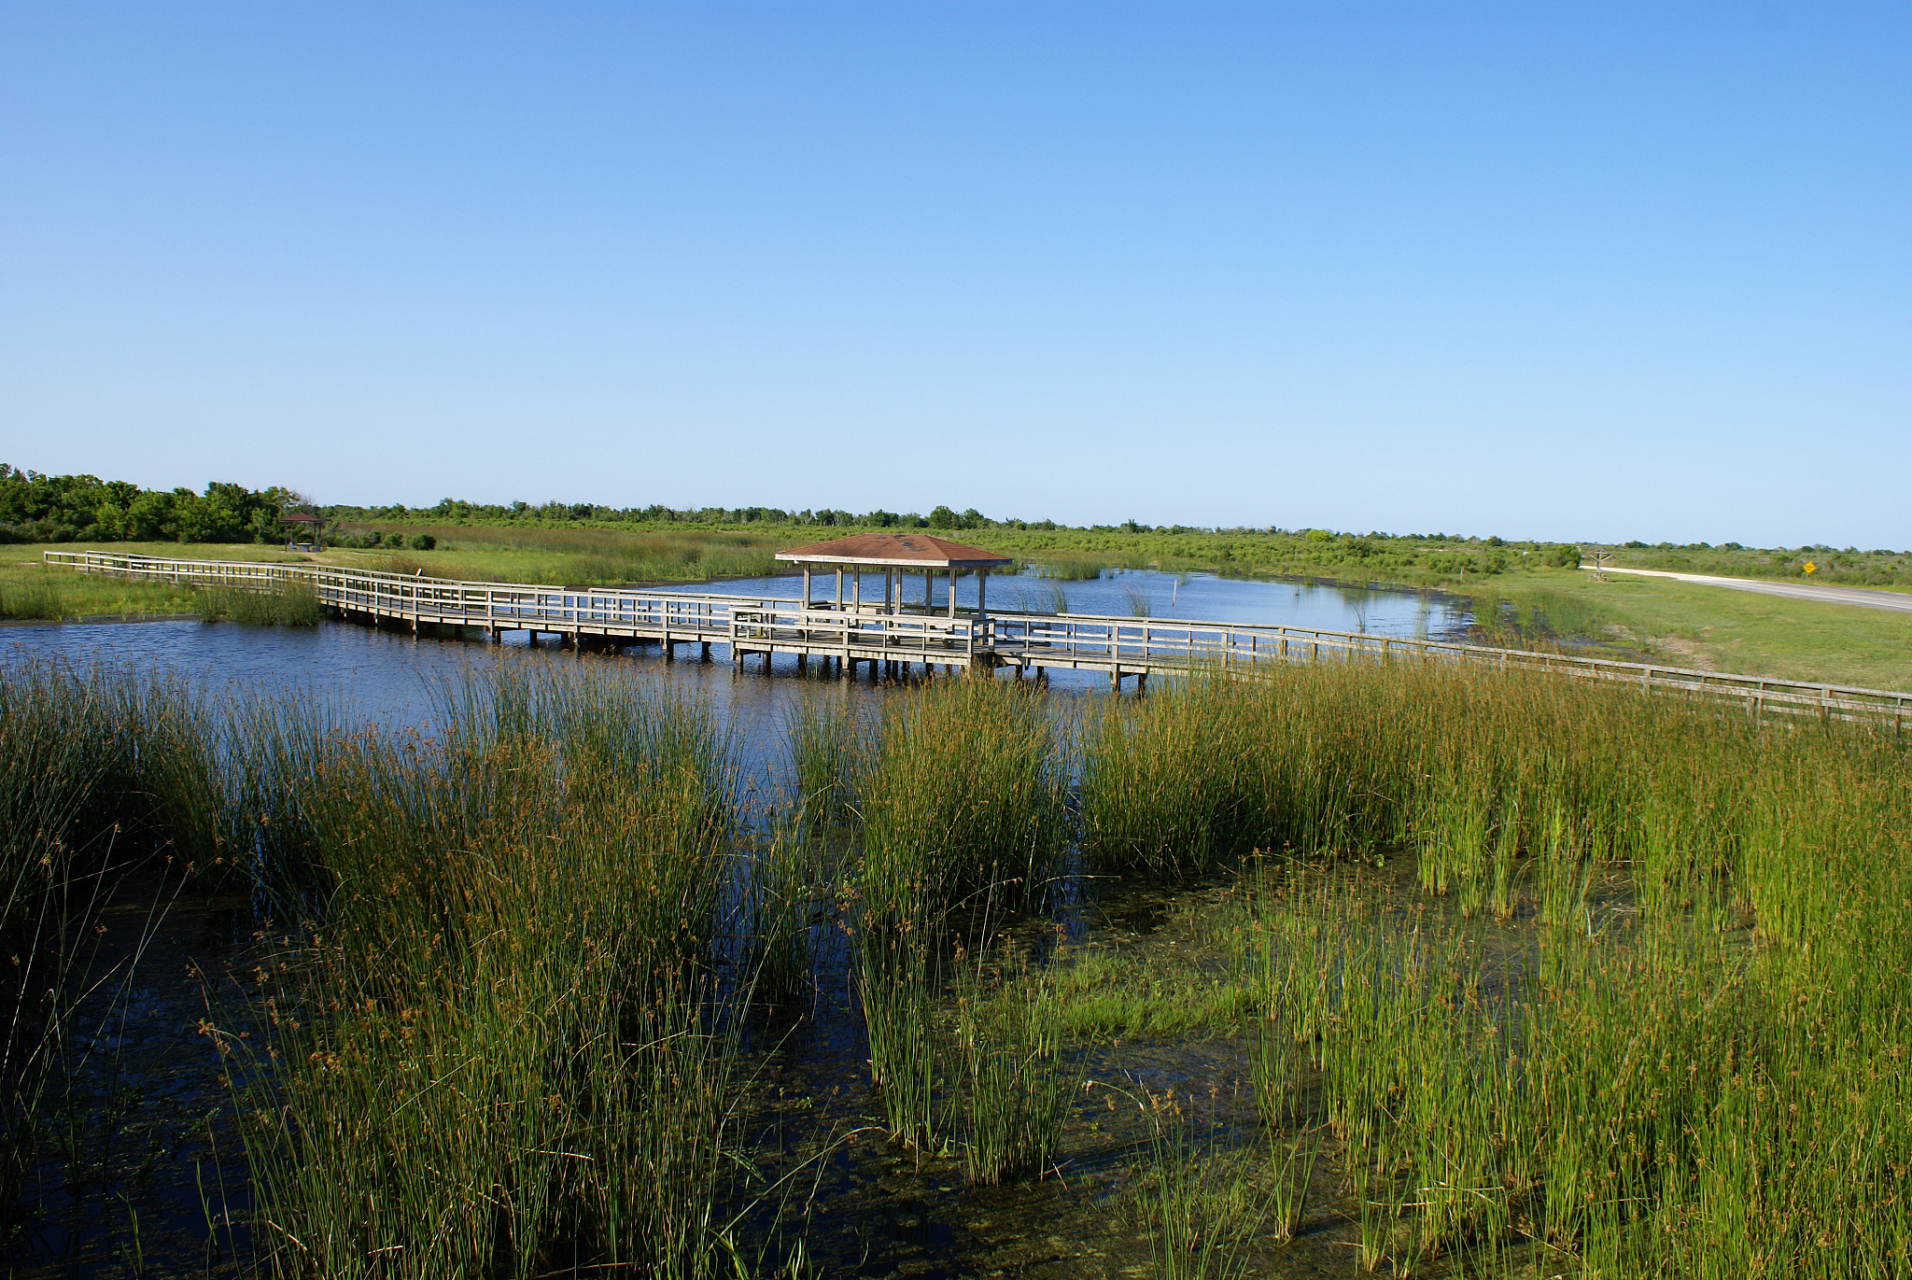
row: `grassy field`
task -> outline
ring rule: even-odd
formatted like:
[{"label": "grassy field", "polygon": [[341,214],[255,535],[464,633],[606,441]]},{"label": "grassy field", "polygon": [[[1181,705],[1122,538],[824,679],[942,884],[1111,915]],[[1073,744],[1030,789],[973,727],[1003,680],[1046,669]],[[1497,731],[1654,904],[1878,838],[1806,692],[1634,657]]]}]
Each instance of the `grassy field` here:
[{"label": "grassy field", "polygon": [[1720,671],[1777,676],[1893,690],[1912,690],[1912,615],[1853,606],[1789,599],[1679,581],[1614,575],[1602,583],[1585,571],[1552,575],[1539,588],[1567,604],[1584,633],[1602,634],[1622,647],[1641,649],[1656,661]]},{"label": "grassy field", "polygon": [[463,526],[404,523],[347,527],[362,535],[374,532],[406,542],[422,533],[437,541],[431,552],[400,548],[332,549],[317,557],[325,562],[404,573],[423,568],[428,575],[480,580],[572,585],[633,585],[701,581],[717,578],[770,575],[776,572],[775,551],[806,540],[791,530],[618,529],[602,528],[555,529],[515,526]]}]

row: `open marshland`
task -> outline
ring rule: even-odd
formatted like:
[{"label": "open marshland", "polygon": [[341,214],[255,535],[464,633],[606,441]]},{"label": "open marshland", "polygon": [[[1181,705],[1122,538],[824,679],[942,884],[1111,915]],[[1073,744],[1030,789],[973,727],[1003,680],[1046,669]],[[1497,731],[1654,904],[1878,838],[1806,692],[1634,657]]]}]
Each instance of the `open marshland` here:
[{"label": "open marshland", "polygon": [[[1912,1265],[1906,1009],[1912,1008],[1912,791],[1903,741],[1859,726],[1757,723],[1736,709],[1548,679],[1400,663],[1286,668],[1257,683],[1197,678],[1116,700],[965,678],[878,689],[790,680],[774,706],[726,695],[730,674],[685,663],[668,682],[612,660],[511,654],[419,667],[406,714],[379,719],[294,684],[216,686],[125,664],[16,659],[0,669],[0,782],[7,886],[7,1241],[17,1274],[322,1276],[1079,1275],[1903,1276]],[[368,637],[419,654],[456,648]],[[319,636],[275,630],[290,652]]]},{"label": "open marshland", "polygon": [[[1485,547],[1474,567],[1427,579],[1386,557],[1327,562],[1263,561],[1250,553],[1271,535],[1223,531],[1204,536],[1198,556],[1188,538],[1122,533],[1012,537],[1013,530],[984,529],[960,535],[1018,558],[1019,575],[997,579],[991,600],[999,608],[1280,622],[1340,630],[1467,637],[1496,646],[1586,653],[1712,670],[1886,689],[1912,688],[1912,617],[1841,604],[1753,595],[1690,583],[1615,575],[1607,582],[1509,547]],[[723,589],[795,594],[789,580],[773,578],[775,550],[807,535],[766,525],[721,530],[682,525],[629,528],[448,525],[361,521],[351,527],[354,541],[380,543],[307,554],[254,545],[108,542],[61,544],[61,549],[226,559],[285,559],[463,580],[576,585],[659,585],[724,580]],[[191,589],[163,584],[122,582],[41,566],[33,548],[19,547],[0,561],[0,622],[196,614],[204,608]],[[411,547],[422,534],[434,540],[429,551]]]}]

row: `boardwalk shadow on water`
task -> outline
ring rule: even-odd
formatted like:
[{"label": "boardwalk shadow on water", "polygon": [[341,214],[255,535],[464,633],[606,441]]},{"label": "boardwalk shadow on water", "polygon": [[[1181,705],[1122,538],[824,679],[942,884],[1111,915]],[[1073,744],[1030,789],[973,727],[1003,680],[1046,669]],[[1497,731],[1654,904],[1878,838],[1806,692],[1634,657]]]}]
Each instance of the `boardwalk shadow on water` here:
[{"label": "boardwalk shadow on water", "polygon": [[[1904,1053],[1908,979],[1905,760],[1893,739],[1858,726],[1761,724],[1710,705],[1511,673],[1349,667],[1294,670],[1259,686],[1200,680],[1114,701],[963,679],[894,686],[735,677],[728,668],[507,652],[337,628],[272,633],[190,623],[43,632],[27,649],[72,646],[103,665],[62,677],[15,654],[0,674],[11,708],[38,679],[55,707],[113,704],[82,745],[98,758],[62,783],[74,861],[60,939],[40,938],[33,962],[69,961],[13,1244],[16,1275],[695,1274],[1170,1276],[1544,1273],[1674,1275],[1738,1249],[1747,1274],[1895,1274],[1907,1265],[1905,1075],[1871,1069]],[[1870,1147],[1830,1147],[1789,1119],[1803,1103],[1868,1136]],[[200,680],[153,696],[154,676],[114,674],[158,654]],[[20,756],[39,721],[9,716],[6,749]],[[16,769],[10,804],[42,784]]]}]

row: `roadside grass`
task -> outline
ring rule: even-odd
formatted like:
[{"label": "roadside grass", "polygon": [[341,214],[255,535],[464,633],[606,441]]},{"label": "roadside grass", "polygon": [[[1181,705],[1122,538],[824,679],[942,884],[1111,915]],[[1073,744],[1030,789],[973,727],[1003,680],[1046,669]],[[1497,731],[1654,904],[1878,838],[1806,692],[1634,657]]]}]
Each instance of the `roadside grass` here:
[{"label": "roadside grass", "polygon": [[1848,605],[1790,599],[1706,585],[1617,574],[1603,583],[1582,570],[1548,585],[1565,600],[1585,603],[1619,629],[1622,642],[1649,647],[1658,661],[1724,671],[1892,690],[1912,690],[1912,615]]}]

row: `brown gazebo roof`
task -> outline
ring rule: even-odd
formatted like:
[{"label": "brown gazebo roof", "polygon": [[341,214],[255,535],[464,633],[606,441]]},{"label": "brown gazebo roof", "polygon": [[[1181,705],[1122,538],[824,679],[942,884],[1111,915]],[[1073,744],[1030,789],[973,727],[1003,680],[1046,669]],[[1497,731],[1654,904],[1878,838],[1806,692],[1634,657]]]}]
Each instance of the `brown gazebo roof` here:
[{"label": "brown gazebo roof", "polygon": [[884,533],[862,534],[783,550],[776,554],[776,560],[802,563],[860,565],[914,568],[983,568],[1011,565],[1012,559],[993,552],[921,533]]}]

